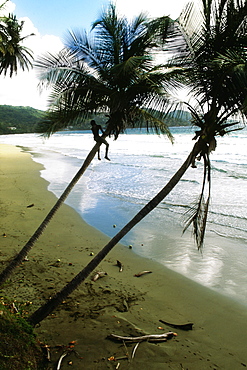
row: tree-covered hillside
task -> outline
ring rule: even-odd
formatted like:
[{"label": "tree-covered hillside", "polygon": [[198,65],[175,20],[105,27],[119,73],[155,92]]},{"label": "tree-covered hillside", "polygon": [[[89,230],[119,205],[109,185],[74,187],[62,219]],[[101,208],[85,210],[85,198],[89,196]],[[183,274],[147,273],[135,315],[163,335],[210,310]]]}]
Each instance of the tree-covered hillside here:
[{"label": "tree-covered hillside", "polygon": [[[0,135],[3,134],[31,133],[38,132],[43,132],[42,127],[44,125],[43,120],[45,115],[45,111],[38,110],[31,107],[16,106],[4,105],[0,105]],[[181,111],[177,111],[176,114],[170,113],[167,117],[166,122],[168,126],[186,126],[191,124],[190,120],[191,116],[189,112]],[[86,120],[85,119],[78,123],[74,126],[70,126],[69,129],[83,130],[91,128],[90,123],[90,119]],[[96,121],[104,126],[106,118],[104,114],[100,115],[91,117],[96,120]]]},{"label": "tree-covered hillside", "polygon": [[28,133],[36,132],[36,126],[42,121],[45,112],[40,110],[35,109],[31,107],[14,106],[6,105],[0,105],[0,134]]},{"label": "tree-covered hillside", "polygon": [[192,124],[191,121],[192,117],[190,112],[181,110],[176,110],[178,111],[174,111],[168,114],[166,120],[165,119],[166,124],[170,127],[179,126],[189,126]]}]

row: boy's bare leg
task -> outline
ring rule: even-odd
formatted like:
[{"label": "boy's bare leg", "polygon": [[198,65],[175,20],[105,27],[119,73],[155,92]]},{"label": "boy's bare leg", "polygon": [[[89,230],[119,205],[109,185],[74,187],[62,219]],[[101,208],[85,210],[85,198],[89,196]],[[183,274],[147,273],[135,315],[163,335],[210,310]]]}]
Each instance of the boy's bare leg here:
[{"label": "boy's bare leg", "polygon": [[107,142],[106,146],[105,159],[109,160],[110,161],[110,159],[108,157],[109,144]]},{"label": "boy's bare leg", "polygon": [[101,160],[100,155],[100,148],[98,151],[98,160]]}]

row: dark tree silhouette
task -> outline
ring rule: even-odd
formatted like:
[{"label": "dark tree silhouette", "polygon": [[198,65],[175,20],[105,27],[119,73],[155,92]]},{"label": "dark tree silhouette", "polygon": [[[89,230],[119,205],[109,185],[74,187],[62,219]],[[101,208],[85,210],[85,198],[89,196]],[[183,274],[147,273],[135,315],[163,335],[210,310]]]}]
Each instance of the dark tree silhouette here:
[{"label": "dark tree silhouette", "polygon": [[[0,16],[0,74],[8,75],[8,72],[11,78],[15,72],[17,74],[18,69],[27,70],[32,68],[32,60],[33,58],[31,50],[24,46],[23,42],[25,39],[33,34],[22,37],[22,33],[24,22],[19,22],[14,14],[10,14],[7,16],[4,15]],[[4,7],[8,0],[0,5],[0,12],[4,10]]]},{"label": "dark tree silhouette", "polygon": [[[111,5],[93,25],[93,37],[85,33],[73,32],[69,33],[65,48],[57,55],[48,55],[40,58],[35,65],[39,68],[41,83],[52,87],[52,92],[50,98],[50,108],[43,126],[43,130],[48,136],[54,132],[94,113],[103,112],[108,116],[104,133],[102,139],[113,134],[115,138],[129,126],[144,126],[168,135],[169,139],[173,139],[164,121],[165,116],[163,112],[168,103],[168,97],[166,91],[168,85],[176,86],[174,78],[176,73],[175,69],[165,70],[163,65],[157,65],[154,60],[154,51],[160,49],[173,22],[167,17],[160,18],[150,21],[142,14],[129,23],[126,18],[118,17],[115,6]],[[90,164],[101,145],[101,141],[98,141],[90,152],[79,170],[49,213],[22,249],[13,259],[0,275],[0,284],[6,281],[14,270],[24,259],[75,185]]]},{"label": "dark tree silhouette", "polygon": [[[239,128],[238,122],[227,122],[228,118],[237,113],[246,116],[246,94],[247,90],[246,67],[246,1],[236,1],[230,0],[219,1],[203,0],[201,12],[197,13],[190,4],[178,21],[178,27],[181,31],[181,45],[176,44],[179,50],[171,62],[172,66],[182,66],[181,73],[182,78],[186,77],[187,86],[192,90],[199,103],[199,107],[188,106],[193,116],[194,123],[199,129],[196,133],[194,140],[196,141],[191,152],[184,163],[162,190],[99,252],[83,270],[79,273],[59,292],[30,316],[28,320],[32,325],[36,325],[54,310],[69,294],[74,291],[98,265],[122,237],[127,233],[162,201],[178,183],[190,165],[196,167],[196,160],[203,160],[204,166],[202,189],[198,203],[191,208],[186,228],[192,223],[198,247],[202,248],[204,239],[210,195],[210,152],[216,148],[216,137],[224,135],[228,132]],[[244,56],[245,66],[237,64],[239,60],[239,55]],[[229,60],[229,53],[233,50],[238,57]],[[203,201],[206,190],[206,184],[208,184],[207,200]],[[191,32],[193,26],[195,31]],[[240,87],[244,87],[243,91]]]}]

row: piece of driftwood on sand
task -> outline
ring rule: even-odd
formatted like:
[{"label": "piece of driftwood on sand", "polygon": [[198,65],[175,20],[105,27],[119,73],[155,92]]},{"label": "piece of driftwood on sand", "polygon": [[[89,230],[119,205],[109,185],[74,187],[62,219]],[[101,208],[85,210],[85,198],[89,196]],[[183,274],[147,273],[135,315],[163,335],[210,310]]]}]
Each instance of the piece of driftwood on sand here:
[{"label": "piece of driftwood on sand", "polygon": [[92,277],[92,281],[94,281],[94,282],[98,280],[98,279],[103,277],[107,275],[107,273],[103,271],[98,271],[100,272],[96,272],[94,276]]},{"label": "piece of driftwood on sand", "polygon": [[58,361],[57,368],[56,370],[60,370],[61,369],[61,365],[63,358],[67,356],[69,352],[67,351],[63,353],[60,357]]},{"label": "piece of driftwood on sand", "polygon": [[119,268],[119,272],[122,272],[123,270],[123,265],[118,259],[117,261],[117,265]]},{"label": "piece of driftwood on sand", "polygon": [[134,275],[136,277],[140,277],[146,274],[149,274],[153,272],[151,271],[142,271]]},{"label": "piece of driftwood on sand", "polygon": [[177,335],[176,333],[172,332],[166,332],[168,333],[158,334],[153,334],[133,337],[119,336],[120,335],[111,334],[107,337],[108,339],[125,341],[126,342],[141,342],[145,341],[152,342],[161,342],[166,341],[173,338],[173,337]]},{"label": "piece of driftwood on sand", "polygon": [[133,359],[135,355],[136,351],[138,347],[141,342],[137,342],[134,347],[131,355],[131,359]]},{"label": "piece of driftwood on sand", "polygon": [[171,327],[187,331],[193,329],[193,325],[194,325],[193,323],[179,324],[175,324],[167,322],[163,320],[158,320],[162,323]]}]

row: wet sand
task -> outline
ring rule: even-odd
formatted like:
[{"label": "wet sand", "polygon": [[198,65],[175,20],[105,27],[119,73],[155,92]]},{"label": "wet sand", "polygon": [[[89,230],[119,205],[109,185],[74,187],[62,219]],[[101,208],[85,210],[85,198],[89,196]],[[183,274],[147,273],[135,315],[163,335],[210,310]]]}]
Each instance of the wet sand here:
[{"label": "wet sand", "polygon": [[[247,308],[170,270],[155,262],[138,256],[130,249],[119,244],[110,253],[96,270],[108,272],[106,276],[94,282],[89,278],[50,316],[43,321],[35,330],[39,341],[51,346],[51,370],[64,350],[69,350],[69,355],[62,360],[62,369],[207,369],[244,369],[247,365],[246,343],[247,339]],[[108,241],[108,237],[86,224],[76,212],[67,205],[63,205],[32,250],[26,260],[0,291],[0,297],[6,297],[22,310],[31,313],[62,287],[90,261],[92,253],[96,254]],[[22,152],[20,148],[2,144],[0,148],[0,218],[1,222],[0,243],[1,266],[21,249],[42,221],[56,201],[55,196],[47,190],[48,183],[38,175],[43,166],[32,161],[30,154]],[[154,344],[146,342],[139,345],[132,360],[131,355],[134,344],[128,345],[105,338],[111,333],[127,336],[133,336],[147,334],[160,334],[171,330],[178,335],[167,342]],[[159,320],[176,324],[193,323],[193,330],[186,331],[163,324]],[[138,278],[133,275],[145,270],[153,271]],[[117,259],[121,261],[124,267],[121,273],[116,263]],[[74,347],[68,348],[69,344],[74,341]],[[113,355],[116,361],[108,361]]]}]

